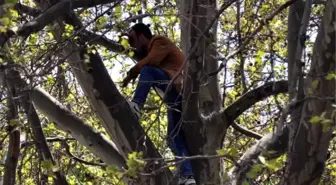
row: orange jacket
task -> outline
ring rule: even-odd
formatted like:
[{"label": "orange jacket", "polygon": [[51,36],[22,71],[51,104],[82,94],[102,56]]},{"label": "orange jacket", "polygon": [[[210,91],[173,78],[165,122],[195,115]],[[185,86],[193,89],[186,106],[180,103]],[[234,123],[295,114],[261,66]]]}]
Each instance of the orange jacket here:
[{"label": "orange jacket", "polygon": [[[165,71],[171,79],[177,75],[179,70],[185,59],[184,55],[178,47],[168,38],[164,36],[154,36],[150,41],[148,47],[148,55],[137,63],[135,67],[136,72],[139,73],[142,67],[146,65],[154,66],[159,68]],[[181,92],[183,81],[183,74],[179,74],[174,83],[175,86],[178,91]]]}]

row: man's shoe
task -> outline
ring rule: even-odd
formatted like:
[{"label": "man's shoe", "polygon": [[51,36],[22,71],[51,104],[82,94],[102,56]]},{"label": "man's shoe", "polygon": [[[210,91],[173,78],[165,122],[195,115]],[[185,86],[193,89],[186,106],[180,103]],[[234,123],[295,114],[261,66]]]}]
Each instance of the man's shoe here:
[{"label": "man's shoe", "polygon": [[127,100],[128,103],[133,112],[138,120],[140,119],[141,114],[140,109],[137,103],[133,102]]},{"label": "man's shoe", "polygon": [[196,185],[196,182],[193,176],[181,176],[179,179],[179,185]]}]

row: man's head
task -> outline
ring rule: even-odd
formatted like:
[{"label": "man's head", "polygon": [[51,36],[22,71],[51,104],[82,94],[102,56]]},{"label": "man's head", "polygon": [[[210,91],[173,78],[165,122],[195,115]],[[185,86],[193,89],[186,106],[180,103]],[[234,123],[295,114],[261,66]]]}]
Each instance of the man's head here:
[{"label": "man's head", "polygon": [[141,59],[147,56],[148,52],[148,50],[147,52],[148,45],[153,36],[151,31],[148,26],[142,23],[138,23],[134,25],[133,25],[128,33],[129,40],[129,44],[137,50],[134,53],[136,58]]}]

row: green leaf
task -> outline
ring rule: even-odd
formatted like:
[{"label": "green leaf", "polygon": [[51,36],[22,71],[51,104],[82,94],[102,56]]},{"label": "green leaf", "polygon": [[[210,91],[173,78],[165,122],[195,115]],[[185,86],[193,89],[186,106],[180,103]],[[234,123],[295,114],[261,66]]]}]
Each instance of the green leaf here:
[{"label": "green leaf", "polygon": [[131,177],[136,177],[137,173],[143,171],[146,163],[144,162],[146,161],[142,160],[142,156],[143,156],[142,152],[133,152],[128,155],[128,158],[127,163],[128,169],[126,170],[126,174]]},{"label": "green leaf", "polygon": [[134,56],[134,52],[132,51],[131,51],[127,54],[131,57],[133,57]]},{"label": "green leaf", "polygon": [[323,124],[322,132],[323,130],[323,132],[327,132],[330,131],[331,126],[329,125],[331,124]]},{"label": "green leaf", "polygon": [[218,149],[220,150],[216,150],[216,153],[219,155],[225,155],[225,150],[223,149]]},{"label": "green leaf", "polygon": [[312,89],[316,89],[319,84],[319,81],[318,80],[314,80],[311,85]]},{"label": "green leaf", "polygon": [[151,114],[150,117],[151,121],[153,121],[157,118],[156,115],[157,114]]},{"label": "green leaf", "polygon": [[7,31],[6,27],[0,25],[0,32],[2,33],[6,33]]},{"label": "green leaf", "polygon": [[8,17],[5,17],[1,18],[1,21],[3,25],[8,26],[10,25],[10,19]]},{"label": "green leaf", "polygon": [[239,152],[238,152],[237,148],[230,148],[228,152],[229,155],[234,156],[238,156]]},{"label": "green leaf", "polygon": [[108,21],[108,17],[104,16],[103,16],[99,18],[98,21],[97,25],[97,29],[102,29],[107,21]]},{"label": "green leaf", "polygon": [[129,48],[129,43],[127,39],[122,38],[121,40],[121,44],[125,49]]},{"label": "green leaf", "polygon": [[332,72],[330,73],[325,77],[327,81],[328,80],[336,79],[336,74]]},{"label": "green leaf", "polygon": [[48,32],[48,36],[52,39],[54,38],[53,34],[50,32]]},{"label": "green leaf", "polygon": [[310,120],[309,122],[312,124],[314,124],[318,123],[322,120],[320,116],[313,116]]},{"label": "green leaf", "polygon": [[55,81],[54,77],[50,74],[48,74],[47,77],[47,81],[52,84],[56,82]]},{"label": "green leaf", "polygon": [[122,7],[119,5],[117,5],[114,9],[114,15],[119,18],[120,16],[121,18]]},{"label": "green leaf", "polygon": [[53,165],[53,162],[50,160],[45,160],[41,162],[41,167],[48,170],[48,169],[52,169]]},{"label": "green leaf", "polygon": [[76,98],[74,96],[72,93],[69,93],[68,97],[64,100],[69,103]]},{"label": "green leaf", "polygon": [[17,19],[19,16],[18,12],[16,10],[12,9],[10,9],[10,14],[12,18]]},{"label": "green leaf", "polygon": [[10,119],[9,125],[11,126],[15,126],[19,125],[19,120],[17,119],[12,119],[11,121]]},{"label": "green leaf", "polygon": [[241,184],[244,185],[249,185],[248,181],[247,180],[243,180],[245,181]]},{"label": "green leaf", "polygon": [[254,179],[261,171],[263,167],[264,166],[260,164],[256,164],[254,165],[253,165],[251,169],[247,174],[248,177],[252,179]]}]

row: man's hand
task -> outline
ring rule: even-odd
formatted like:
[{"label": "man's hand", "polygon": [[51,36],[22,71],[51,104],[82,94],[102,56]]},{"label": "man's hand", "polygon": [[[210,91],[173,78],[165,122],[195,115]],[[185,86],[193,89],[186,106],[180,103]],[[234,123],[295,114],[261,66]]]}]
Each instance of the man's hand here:
[{"label": "man's hand", "polygon": [[127,75],[124,79],[122,83],[122,86],[123,88],[126,87],[131,80],[135,80],[137,77],[139,73],[137,72],[135,67],[132,67],[127,73]]}]

